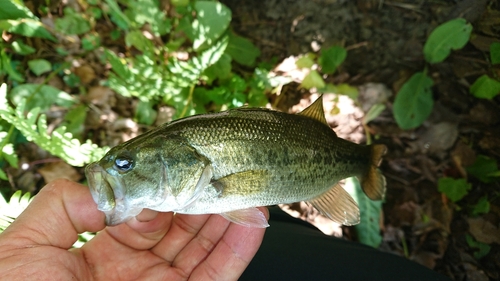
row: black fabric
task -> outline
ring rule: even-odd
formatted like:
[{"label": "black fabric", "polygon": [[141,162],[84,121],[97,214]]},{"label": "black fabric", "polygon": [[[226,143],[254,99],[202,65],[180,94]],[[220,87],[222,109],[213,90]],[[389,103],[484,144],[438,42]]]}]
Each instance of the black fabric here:
[{"label": "black fabric", "polygon": [[312,225],[290,216],[276,207],[270,207],[270,226],[267,230],[262,244],[259,250],[239,280],[251,280],[385,280],[452,280],[423,266],[398,256],[380,251],[361,244],[325,235]]}]

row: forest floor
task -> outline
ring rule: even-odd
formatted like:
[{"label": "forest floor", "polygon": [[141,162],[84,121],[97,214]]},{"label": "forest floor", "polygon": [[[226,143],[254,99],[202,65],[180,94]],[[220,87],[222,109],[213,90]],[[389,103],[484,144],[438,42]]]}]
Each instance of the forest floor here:
[{"label": "forest floor", "polygon": [[[269,0],[265,1],[239,0],[222,0],[232,11],[231,29],[236,33],[251,40],[261,51],[259,62],[272,62],[276,64],[275,72],[294,76],[296,58],[308,52],[316,52],[334,45],[340,45],[347,49],[347,58],[334,75],[328,75],[326,82],[336,84],[345,83],[359,88],[359,98],[356,103],[348,97],[331,94],[324,95],[327,120],[338,136],[359,143],[365,143],[367,134],[375,137],[374,142],[384,144],[389,148],[380,167],[387,180],[387,190],[380,227],[383,238],[380,249],[411,259],[456,280],[500,280],[500,181],[485,182],[470,175],[465,169],[483,155],[500,162],[500,94],[491,100],[476,98],[468,92],[475,79],[484,74],[500,78],[500,67],[489,64],[488,55],[491,42],[500,42],[500,0]],[[148,126],[133,123],[133,113],[138,99],[126,98],[99,84],[110,72],[99,60],[97,52],[85,52],[85,56],[66,57],[84,87],[88,87],[83,98],[91,107],[85,118],[83,132],[96,132],[91,140],[100,145],[114,146],[147,130]],[[8,169],[12,188],[34,193],[46,183],[58,177],[65,177],[75,181],[83,181],[83,169],[73,167],[32,144],[22,144],[17,151],[21,169]],[[391,111],[395,95],[412,74],[425,68],[433,81],[434,110],[422,126],[411,130],[400,130]],[[428,35],[438,24],[461,16],[474,26],[470,41],[463,49],[453,52],[444,62],[426,66],[422,50]],[[268,97],[274,108],[293,113],[301,111],[320,95],[300,88],[300,77]],[[354,228],[335,225],[304,204],[298,203],[282,207],[287,211],[316,225],[324,232],[356,241]],[[438,181],[444,177],[465,179],[472,185],[463,199],[453,202],[438,190]],[[81,90],[77,87],[69,88],[59,76],[40,77],[28,76],[28,83],[44,83],[74,94]],[[38,51],[31,58],[45,57],[51,59],[56,56],[54,43],[35,39],[31,41]],[[109,39],[110,25],[103,20],[97,22],[94,31],[103,37],[102,45],[117,50],[124,47]],[[366,111],[375,101],[384,103],[386,109],[365,127],[362,122]],[[66,111],[55,106],[48,114],[50,130],[62,123]],[[155,126],[172,118],[172,111],[161,104]],[[78,53],[79,43],[76,36],[64,41],[70,53]],[[62,11],[61,0],[47,10]],[[24,1],[36,10],[42,1]],[[53,26],[52,17],[43,17],[44,25]],[[69,0],[67,5],[80,6],[82,1]]]},{"label": "forest floor", "polygon": [[[442,1],[346,1],[341,0],[287,1],[268,0],[256,5],[254,0],[223,0],[233,11],[232,29],[237,33],[251,40],[261,49],[260,61],[279,61],[334,45],[341,45],[348,50],[348,57],[335,75],[329,77],[329,82],[350,84],[359,87],[361,109],[373,97],[387,99],[388,108],[368,126],[368,130],[379,138],[375,142],[386,144],[388,151],[381,168],[387,179],[387,193],[383,208],[383,219],[380,223],[383,235],[381,249],[404,256],[457,280],[500,280],[500,182],[486,184],[472,177],[467,180],[473,185],[466,197],[455,204],[438,191],[438,180],[443,177],[468,178],[464,168],[473,163],[479,154],[500,160],[500,97],[490,100],[478,100],[467,91],[478,76],[491,71],[486,54],[491,43],[500,41],[500,3],[486,0]],[[424,68],[423,45],[430,32],[439,24],[457,17],[463,17],[473,24],[474,30],[469,44],[461,50],[455,52],[444,62],[429,67],[429,74],[434,80],[433,92],[435,103],[431,116],[417,129],[406,131],[399,129],[392,114],[391,107],[395,94],[412,74]],[[326,108],[337,105],[341,113],[326,118],[339,136],[357,142],[366,141],[361,120],[365,113],[351,103],[325,95]],[[274,101],[277,107],[288,112],[298,112],[317,98],[293,83],[281,89],[279,101]],[[336,226],[329,223],[303,203],[284,207],[291,213],[313,223],[329,234],[340,235]],[[479,246],[470,243],[470,237],[491,247],[489,252],[478,260]],[[479,215],[475,211],[481,198],[486,198],[490,208],[487,213]],[[354,232],[344,227],[344,236],[355,240]],[[293,71],[282,68],[278,71]]]}]

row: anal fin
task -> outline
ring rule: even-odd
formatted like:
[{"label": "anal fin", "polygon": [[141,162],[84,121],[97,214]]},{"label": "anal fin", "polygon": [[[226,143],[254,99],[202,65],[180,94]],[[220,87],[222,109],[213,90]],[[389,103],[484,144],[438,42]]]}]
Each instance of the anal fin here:
[{"label": "anal fin", "polygon": [[359,208],[357,204],[354,200],[343,188],[338,182],[334,187],[329,190],[318,197],[315,198],[308,201],[311,205],[315,207],[319,212],[333,221],[340,223],[347,226],[352,225],[358,224],[360,221],[360,215]]},{"label": "anal fin", "polygon": [[254,207],[255,208],[250,208],[233,211],[219,214],[229,221],[244,226],[248,227],[261,228],[265,228],[269,226],[268,222],[265,216],[259,209]]}]

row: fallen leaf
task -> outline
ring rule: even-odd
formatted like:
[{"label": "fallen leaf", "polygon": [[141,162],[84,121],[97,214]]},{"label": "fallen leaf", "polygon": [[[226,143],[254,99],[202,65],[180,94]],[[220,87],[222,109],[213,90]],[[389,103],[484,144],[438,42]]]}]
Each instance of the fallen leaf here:
[{"label": "fallen leaf", "polygon": [[77,172],[77,170],[62,160],[57,162],[49,163],[38,169],[38,171],[44,179],[46,183],[50,182],[56,179],[61,178],[68,179],[72,181],[79,181],[81,178],[81,174]]},{"label": "fallen leaf", "polygon": [[489,244],[494,243],[500,244],[500,228],[494,225],[490,222],[485,220],[481,217],[476,218],[469,218],[467,219],[469,226],[469,231],[474,237],[477,241]]}]

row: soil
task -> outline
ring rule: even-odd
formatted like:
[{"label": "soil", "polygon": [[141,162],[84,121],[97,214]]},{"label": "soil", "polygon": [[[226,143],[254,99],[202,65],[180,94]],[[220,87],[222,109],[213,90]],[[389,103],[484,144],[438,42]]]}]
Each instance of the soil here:
[{"label": "soil", "polygon": [[[500,216],[499,183],[485,184],[472,177],[467,180],[473,185],[467,197],[455,204],[437,191],[438,180],[443,177],[468,177],[463,167],[470,165],[479,153],[500,160],[500,96],[490,100],[478,100],[467,91],[477,77],[486,73],[499,76],[500,69],[491,67],[488,62],[489,44],[500,41],[500,2],[487,0],[439,1],[377,1],[317,0],[313,1],[273,0],[259,2],[244,0],[223,0],[233,13],[232,29],[237,33],[252,40],[260,49],[262,61],[279,61],[339,44],[348,50],[348,56],[337,73],[326,78],[330,82],[359,86],[361,98],[388,96],[387,108],[379,117],[369,123],[368,130],[379,138],[375,142],[385,144],[389,149],[381,168],[387,179],[388,190],[383,207],[383,221],[381,225],[383,240],[380,248],[411,259],[450,277],[455,280],[500,280],[500,259],[499,228]],[[395,94],[412,74],[426,66],[422,50],[428,35],[439,24],[457,17],[463,17],[475,26],[470,42],[461,50],[454,52],[445,62],[428,66],[428,72],[434,81],[433,92],[435,100],[434,110],[426,122],[417,129],[405,131],[398,128],[391,111]],[[357,142],[366,142],[361,120],[365,113],[351,104],[347,112],[327,119],[339,136]],[[304,203],[282,206],[289,212],[313,223],[329,234],[355,239],[352,229],[343,227],[343,232],[322,218]],[[278,107],[296,113],[316,98],[293,84],[281,92]],[[491,246],[489,253],[480,259],[473,258],[478,249],[467,244],[468,235]],[[472,216],[471,209],[482,196],[487,196],[491,208],[487,214]],[[366,101],[360,100],[361,108]]]}]

